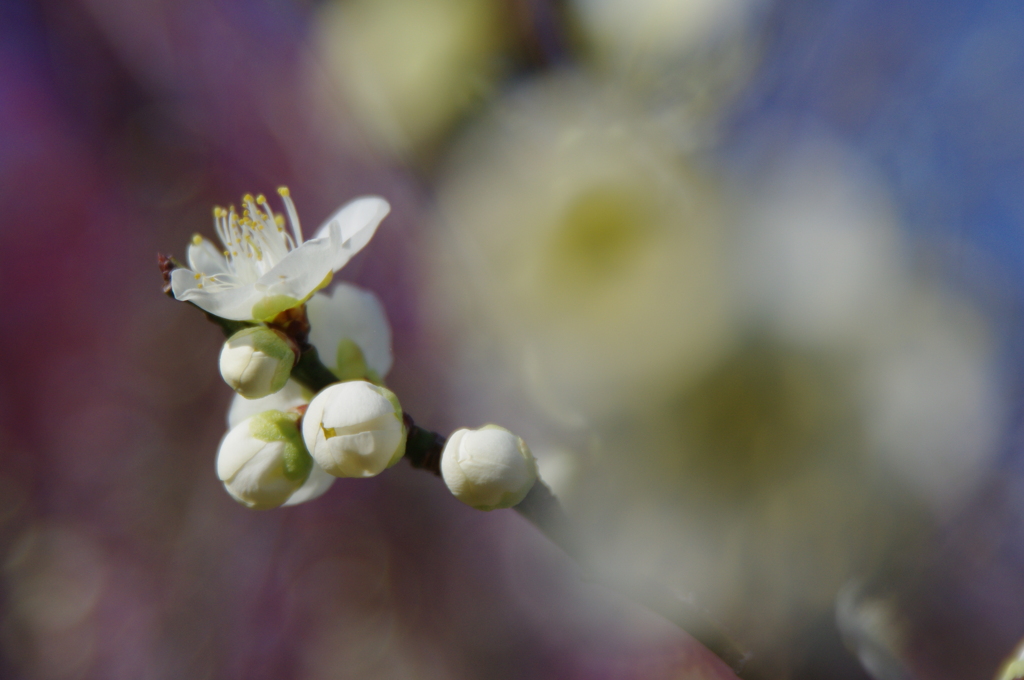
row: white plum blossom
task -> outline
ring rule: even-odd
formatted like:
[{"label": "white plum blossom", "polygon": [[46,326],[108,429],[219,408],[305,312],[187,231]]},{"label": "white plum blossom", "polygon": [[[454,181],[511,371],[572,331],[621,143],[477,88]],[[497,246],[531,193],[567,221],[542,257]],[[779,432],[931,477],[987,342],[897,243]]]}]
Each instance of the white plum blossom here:
[{"label": "white plum blossom", "polygon": [[504,428],[494,425],[487,425],[477,430],[461,429],[451,435],[443,449],[440,466],[443,479],[455,497],[464,503],[480,510],[489,510],[512,507],[522,501],[537,479],[537,468],[534,456],[523,440]]},{"label": "white plum blossom", "polygon": [[370,477],[397,463],[405,452],[406,434],[401,407],[395,395],[385,388],[360,380],[330,384],[311,401],[302,423],[302,435],[314,460],[328,473],[340,477]]},{"label": "white plum blossom", "polygon": [[278,189],[284,203],[290,232],[286,227],[284,217],[273,213],[263,195],[242,197],[244,208],[240,216],[234,209],[214,208],[214,217],[217,234],[224,247],[223,253],[211,242],[198,235],[194,236],[187,255],[189,267],[171,271],[171,286],[175,299],[192,302],[206,312],[231,320],[269,320],[281,312],[304,303],[317,290],[327,285],[333,274],[366,245],[391,207],[384,199],[372,196],[359,198],[345,205],[327,220],[312,239],[304,241],[298,216],[286,187]]}]

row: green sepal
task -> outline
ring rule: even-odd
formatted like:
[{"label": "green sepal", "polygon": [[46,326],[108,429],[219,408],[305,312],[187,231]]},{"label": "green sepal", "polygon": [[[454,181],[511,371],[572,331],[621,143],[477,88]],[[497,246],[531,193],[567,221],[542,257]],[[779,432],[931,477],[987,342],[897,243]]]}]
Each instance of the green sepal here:
[{"label": "green sepal", "polygon": [[250,433],[254,438],[267,442],[281,441],[285,446],[282,457],[285,477],[293,481],[304,481],[308,476],[312,468],[313,460],[306,447],[297,425],[300,416],[295,413],[272,410],[264,412],[250,419]]}]

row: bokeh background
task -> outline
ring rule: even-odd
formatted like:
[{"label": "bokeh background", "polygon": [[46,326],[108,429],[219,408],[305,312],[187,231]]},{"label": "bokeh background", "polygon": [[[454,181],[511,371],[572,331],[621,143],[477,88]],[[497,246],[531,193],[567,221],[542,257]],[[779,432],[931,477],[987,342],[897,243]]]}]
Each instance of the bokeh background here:
[{"label": "bokeh background", "polygon": [[589,578],[514,511],[479,513],[459,504],[434,477],[401,465],[372,480],[342,480],[315,503],[252,513],[224,494],[212,466],[231,394],[215,370],[220,336],[198,313],[161,295],[156,252],[182,255],[193,232],[211,233],[210,207],[288,184],[309,230],[341,203],[366,192],[385,196],[394,208],[371,245],[338,276],[380,296],[393,324],[396,361],[388,382],[419,423],[442,432],[496,421],[527,439],[598,569],[624,584],[655,581],[699,605],[756,655],[745,678],[989,679],[1024,635],[1024,483],[1020,377],[1024,368],[1024,6],[1013,0],[838,0],[147,0],[2,0],[0,21],[0,677],[41,679],[284,678],[731,678],[729,672],[677,628]]}]

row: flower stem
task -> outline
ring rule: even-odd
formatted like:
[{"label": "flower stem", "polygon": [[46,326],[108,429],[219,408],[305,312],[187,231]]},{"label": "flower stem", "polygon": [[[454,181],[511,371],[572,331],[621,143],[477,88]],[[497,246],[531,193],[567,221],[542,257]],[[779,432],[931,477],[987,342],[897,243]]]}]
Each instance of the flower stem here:
[{"label": "flower stem", "polygon": [[291,378],[298,382],[315,394],[329,385],[338,382],[338,378],[320,360],[316,348],[311,346],[302,352],[291,373]]}]

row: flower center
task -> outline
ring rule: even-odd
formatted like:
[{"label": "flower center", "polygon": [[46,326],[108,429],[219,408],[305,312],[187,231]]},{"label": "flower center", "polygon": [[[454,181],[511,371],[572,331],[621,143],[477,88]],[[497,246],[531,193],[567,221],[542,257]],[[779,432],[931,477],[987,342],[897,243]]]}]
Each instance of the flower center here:
[{"label": "flower center", "polygon": [[[241,282],[252,282],[273,268],[290,251],[298,247],[303,241],[299,220],[287,187],[281,187],[277,190],[284,203],[290,233],[286,228],[285,217],[272,211],[265,197],[261,194],[254,198],[250,193],[242,197],[243,209],[240,216],[232,205],[229,209],[214,207],[215,230],[225,249],[224,254],[228,275]],[[207,277],[214,282],[218,282],[218,275]]]}]

